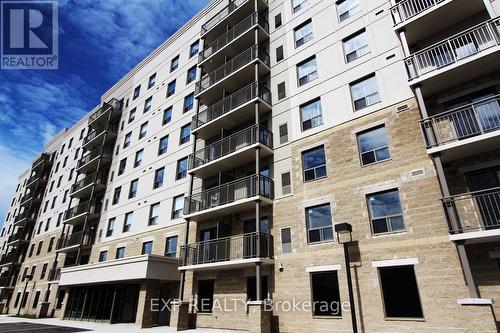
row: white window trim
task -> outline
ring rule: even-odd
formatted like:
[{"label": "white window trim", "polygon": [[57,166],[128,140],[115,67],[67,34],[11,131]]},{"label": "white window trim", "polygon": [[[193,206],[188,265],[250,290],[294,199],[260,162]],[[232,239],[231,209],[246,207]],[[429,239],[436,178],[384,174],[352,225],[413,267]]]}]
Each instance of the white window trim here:
[{"label": "white window trim", "polygon": [[306,267],[306,272],[308,273],[323,272],[334,271],[338,271],[342,269],[342,266],[339,264],[335,264],[333,265],[313,266]]},{"label": "white window trim", "polygon": [[372,261],[372,267],[375,268],[391,267],[400,266],[404,266],[415,265],[419,264],[419,259],[417,258],[406,258],[404,259],[394,259],[390,260]]}]

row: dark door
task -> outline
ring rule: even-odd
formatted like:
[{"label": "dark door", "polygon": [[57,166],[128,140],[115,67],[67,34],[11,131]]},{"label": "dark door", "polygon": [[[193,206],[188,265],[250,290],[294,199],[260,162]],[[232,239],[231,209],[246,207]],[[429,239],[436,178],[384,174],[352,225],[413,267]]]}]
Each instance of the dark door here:
[{"label": "dark door", "polygon": [[200,231],[200,245],[198,251],[198,259],[199,257],[198,264],[213,262],[216,257],[216,248],[214,240],[217,238],[217,227],[212,227]]},{"label": "dark door", "polygon": [[[268,234],[269,229],[267,217],[261,217],[260,224],[260,233],[258,236],[256,233],[256,224],[255,219],[246,221],[244,223],[244,229],[243,254],[244,258],[250,258],[261,257],[266,254],[268,249],[268,245],[265,237],[262,236],[262,234]],[[257,243],[260,239],[260,253],[257,253]]]},{"label": "dark door", "polygon": [[500,166],[473,172],[467,174],[467,177],[470,189],[473,193],[474,202],[480,215],[482,226],[486,229],[496,228],[500,227]]}]

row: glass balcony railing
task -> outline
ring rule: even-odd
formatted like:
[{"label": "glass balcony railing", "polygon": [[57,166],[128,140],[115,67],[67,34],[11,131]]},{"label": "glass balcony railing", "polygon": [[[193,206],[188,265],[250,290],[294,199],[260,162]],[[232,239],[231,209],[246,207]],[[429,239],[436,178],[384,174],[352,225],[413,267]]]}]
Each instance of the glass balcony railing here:
[{"label": "glass balcony railing", "polygon": [[225,262],[229,262],[233,260],[237,260],[257,258],[265,258],[274,259],[273,246],[273,236],[266,233],[258,233],[254,232],[236,236],[225,237],[181,246],[180,250],[181,266],[186,266]]},{"label": "glass balcony railing", "polygon": [[273,136],[271,131],[260,125],[254,125],[252,126],[220,140],[205,147],[195,152],[194,154],[190,155],[189,165],[190,169],[193,169],[210,162],[214,161],[258,142],[263,144],[270,148],[273,148]]}]

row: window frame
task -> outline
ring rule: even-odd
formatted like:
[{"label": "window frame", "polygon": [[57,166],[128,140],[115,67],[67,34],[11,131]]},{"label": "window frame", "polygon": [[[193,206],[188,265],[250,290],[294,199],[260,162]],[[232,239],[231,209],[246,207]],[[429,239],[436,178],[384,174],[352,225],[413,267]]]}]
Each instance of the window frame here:
[{"label": "window frame", "polygon": [[[302,168],[303,182],[306,183],[321,179],[328,177],[327,162],[326,152],[326,148],[324,144],[318,146],[310,148],[301,152],[302,164]],[[305,155],[306,154],[320,148],[321,147],[322,147],[325,161],[325,164],[319,165],[312,168],[305,169]],[[315,177],[311,179],[306,179],[306,172],[310,170],[314,170]],[[317,172],[317,168],[318,169],[322,168],[323,166],[325,169],[325,175],[323,176],[316,176]]]},{"label": "window frame", "polygon": [[[368,38],[368,34],[366,28],[363,28],[352,34],[342,39],[342,47],[344,55],[344,59],[346,64],[349,64],[357,60],[370,53],[369,43]],[[362,35],[362,34],[366,34],[366,45],[360,48],[354,49],[356,50],[349,52],[351,53],[347,53],[346,47],[346,43]],[[353,59],[349,60],[348,55],[353,53],[357,54],[355,55],[357,56]],[[367,48],[366,52],[358,55],[358,51],[365,48]]]},{"label": "window frame", "polygon": [[[368,210],[368,214],[372,236],[388,235],[393,234],[403,233],[407,231],[407,227],[405,222],[403,206],[399,189],[398,187],[370,193],[366,194],[365,198]],[[370,197],[386,194],[393,192],[397,192],[399,201],[400,214],[393,214],[374,217],[373,215],[372,208],[370,202]],[[374,220],[380,220],[385,219],[386,226],[388,231],[384,232],[375,232],[374,227]],[[403,229],[394,230],[390,222],[390,218],[394,218],[396,217],[400,217],[403,225]]]},{"label": "window frame", "polygon": [[[305,21],[294,28],[293,32],[294,40],[294,45],[296,49],[304,45],[313,40],[314,40],[314,33],[312,19],[310,18]],[[297,33],[300,29],[304,28],[309,25],[311,25],[311,32],[306,35],[305,35],[299,39],[297,39]],[[303,40],[300,44],[299,43],[300,40]]]},{"label": "window frame", "polygon": [[[315,205],[309,206],[304,208],[306,225],[307,239],[308,245],[334,242],[334,232],[333,228],[334,224],[332,210],[332,206],[329,202],[320,203]],[[330,215],[330,225],[326,226],[311,228],[310,225],[309,214],[309,210],[317,208],[321,208],[325,206],[328,206],[328,210]],[[311,241],[310,232],[312,230],[319,230],[320,240],[316,241]],[[330,239],[325,238],[325,232],[326,228],[331,230],[332,238]]]},{"label": "window frame", "polygon": [[[316,55],[313,55],[308,58],[298,63],[297,63],[296,67],[297,79],[297,83],[298,87],[301,87],[319,78],[318,69],[317,59]],[[311,72],[304,76],[300,77],[299,68],[307,63],[314,61],[315,65],[315,70]],[[304,78],[308,78],[306,82],[300,81]],[[309,78],[312,77],[314,78]]]},{"label": "window frame", "polygon": [[[387,131],[385,124],[379,125],[356,133],[356,137],[358,148],[358,152],[360,163],[362,167],[366,167],[392,160],[392,156]],[[365,134],[375,131],[382,128],[386,129],[385,130],[385,134],[387,143],[385,146],[378,147],[374,149],[363,152],[361,146],[360,137]],[[388,158],[379,160],[377,156],[377,152],[384,149],[387,149],[389,155]],[[373,153],[375,161],[370,163],[363,163],[363,156],[369,153]]]},{"label": "window frame", "polygon": [[[305,132],[321,126],[324,124],[323,115],[322,105],[320,97],[314,99],[300,105],[299,108],[299,113],[301,125],[301,132]],[[303,112],[306,108],[317,104],[319,105],[320,116],[317,115],[306,120],[304,119]],[[306,122],[309,121],[311,125],[307,128],[304,127],[304,123]],[[318,124],[314,125],[313,124],[316,119],[320,119],[320,122]]]},{"label": "window frame", "polygon": [[[351,98],[351,102],[354,112],[360,111],[368,108],[379,103],[381,103],[380,92],[379,86],[377,78],[376,73],[372,73],[357,80],[350,83],[349,85]],[[371,96],[375,96],[375,92],[368,95],[364,94],[363,98],[354,99],[353,91],[353,87],[357,85],[373,79],[376,85],[377,89],[376,96],[377,94],[377,100],[371,103],[372,104],[364,103],[366,104],[362,107],[358,109],[356,106],[356,102],[359,101],[363,100],[367,101],[368,99],[367,98]],[[363,87],[364,92],[366,93],[366,89]]]}]

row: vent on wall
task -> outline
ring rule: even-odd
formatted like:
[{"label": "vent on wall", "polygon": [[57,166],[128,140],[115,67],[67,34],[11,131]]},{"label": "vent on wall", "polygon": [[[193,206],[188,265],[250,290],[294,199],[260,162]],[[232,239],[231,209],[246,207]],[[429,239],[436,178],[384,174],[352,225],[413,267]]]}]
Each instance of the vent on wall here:
[{"label": "vent on wall", "polygon": [[425,173],[424,169],[418,169],[411,171],[411,177],[416,177],[420,176],[425,175]]},{"label": "vent on wall", "polygon": [[408,110],[409,108],[408,104],[405,104],[397,107],[397,112],[402,112]]}]

